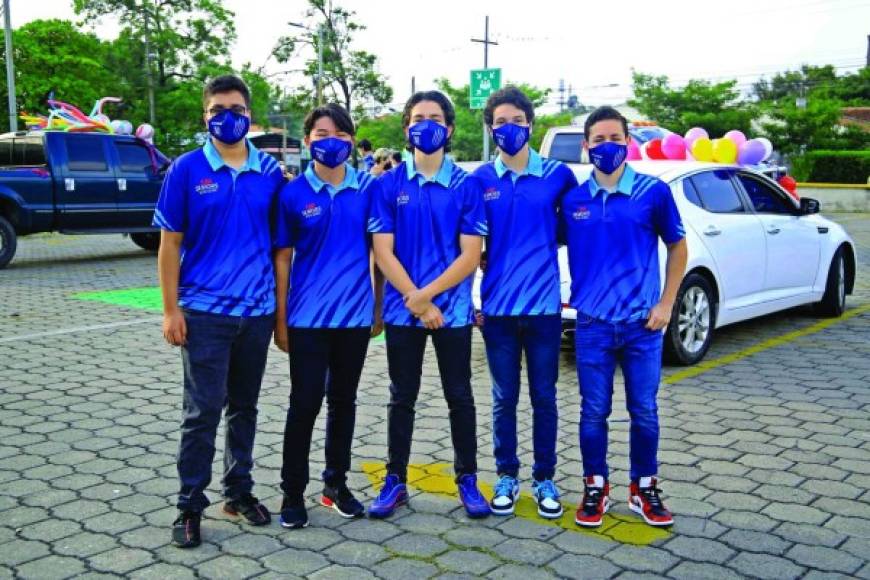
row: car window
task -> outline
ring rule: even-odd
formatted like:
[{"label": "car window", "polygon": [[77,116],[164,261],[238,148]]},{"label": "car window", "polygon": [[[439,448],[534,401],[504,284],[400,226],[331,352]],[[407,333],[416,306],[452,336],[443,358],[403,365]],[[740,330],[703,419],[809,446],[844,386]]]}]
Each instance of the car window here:
[{"label": "car window", "polygon": [[731,179],[731,172],[718,170],[714,171],[707,171],[694,175],[689,178],[704,208],[708,211],[715,213],[740,213],[746,211],[739,195]]},{"label": "car window", "polygon": [[704,207],[701,201],[695,188],[690,179],[684,179],[682,182],[683,190],[684,194],[688,201],[697,206],[703,209]]},{"label": "car window", "polygon": [[119,158],[121,171],[127,173],[145,173],[152,169],[152,160],[148,149],[144,146],[134,142],[117,142],[115,143]]},{"label": "car window", "polygon": [[662,139],[669,133],[660,127],[650,126],[645,127],[633,127],[629,128],[629,133],[634,140],[638,141],[639,145],[654,139]]},{"label": "car window", "polygon": [[583,133],[557,133],[554,137],[548,156],[548,158],[570,163],[579,163],[581,160],[581,152],[585,137]]},{"label": "car window", "polygon": [[761,213],[786,214],[790,215],[795,213],[795,207],[778,192],[772,187],[759,179],[744,173],[738,173],[738,178],[749,198],[756,212]]},{"label": "car window", "polygon": [[42,138],[32,136],[23,138],[15,138],[13,148],[13,163],[28,166],[37,166],[46,165],[46,160]]},{"label": "car window", "polygon": [[65,139],[68,161],[68,167],[69,171],[92,171],[96,172],[107,171],[108,167],[103,146],[102,138],[92,135],[82,135],[66,134]]}]

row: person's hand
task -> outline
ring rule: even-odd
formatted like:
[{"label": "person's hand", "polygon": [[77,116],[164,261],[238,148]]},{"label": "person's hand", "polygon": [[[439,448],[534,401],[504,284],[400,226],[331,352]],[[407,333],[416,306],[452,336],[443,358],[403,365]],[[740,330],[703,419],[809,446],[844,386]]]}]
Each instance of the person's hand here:
[{"label": "person's hand", "polygon": [[664,329],[669,324],[673,308],[673,304],[668,304],[660,302],[651,309],[645,328],[656,331]]},{"label": "person's hand", "polygon": [[431,303],[430,305],[423,314],[419,317],[425,328],[433,330],[438,329],[444,326],[444,321],[442,313],[438,307]]},{"label": "person's hand", "polygon": [[167,343],[173,346],[182,346],[186,344],[187,334],[186,323],[182,312],[179,308],[168,312],[164,313],[162,329],[164,337]]},{"label": "person's hand", "polygon": [[289,353],[289,333],[287,324],[280,321],[276,323],[274,333],[274,343],[282,352]]},{"label": "person's hand", "polygon": [[374,338],[378,336],[383,333],[384,329],[384,322],[380,314],[375,314],[371,330],[370,338]]},{"label": "person's hand", "polygon": [[404,296],[404,302],[406,307],[415,317],[421,317],[428,309],[432,305],[431,298],[423,290],[415,289]]}]

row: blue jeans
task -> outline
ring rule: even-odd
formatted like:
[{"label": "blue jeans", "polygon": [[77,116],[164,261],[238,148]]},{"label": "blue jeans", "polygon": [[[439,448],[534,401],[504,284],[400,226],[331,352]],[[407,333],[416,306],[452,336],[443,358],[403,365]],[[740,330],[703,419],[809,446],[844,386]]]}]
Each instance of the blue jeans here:
[{"label": "blue jeans", "polygon": [[581,398],[581,411],[579,435],[584,475],[609,475],[607,463],[608,430],[607,421],[612,409],[613,383],[616,365],[620,364],[624,376],[627,408],[630,418],[630,479],[656,475],[659,428],[656,399],[661,375],[661,362],[663,338],[662,332],[645,329],[646,320],[617,323],[604,322],[579,313],[576,328],[576,359]]},{"label": "blue jeans", "polygon": [[235,499],[252,490],[253,449],[257,414],[257,402],[274,324],[274,315],[244,318],[184,310],[184,316],[187,327],[187,343],[182,349],[184,384],[182,429],[177,464],[181,487],[177,504],[180,510],[203,511],[210,503],[204,492],[211,480],[216,434],[222,413],[225,408],[226,428],[223,482],[223,495],[228,499]]},{"label": "blue jeans", "polygon": [[493,413],[493,442],[497,473],[518,478],[520,463],[517,454],[517,417],[516,410],[519,398],[522,352],[526,355],[528,384],[533,414],[533,435],[534,463],[532,473],[535,480],[552,479],[555,473],[558,418],[556,395],[562,329],[560,315],[539,315],[535,316],[486,316],[482,329],[492,381]]}]

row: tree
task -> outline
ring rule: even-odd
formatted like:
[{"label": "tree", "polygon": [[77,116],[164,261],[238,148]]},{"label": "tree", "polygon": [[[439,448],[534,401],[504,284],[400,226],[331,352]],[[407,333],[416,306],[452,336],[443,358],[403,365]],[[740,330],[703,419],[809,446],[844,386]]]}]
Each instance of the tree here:
[{"label": "tree", "polygon": [[402,124],[401,113],[392,113],[392,114],[371,118],[364,118],[358,122],[356,140],[368,139],[376,149],[382,147],[386,147],[398,151],[400,151],[405,148],[406,140]]},{"label": "tree", "polygon": [[781,106],[769,108],[767,112],[771,120],[762,123],[763,130],[776,149],[787,155],[793,155],[816,149],[842,150],[847,149],[861,150],[870,147],[870,134],[857,127],[845,127],[840,125],[841,113],[841,104],[833,99],[814,98],[808,99],[805,109],[797,107],[793,101],[784,100]]},{"label": "tree", "polygon": [[[362,113],[361,106],[368,99],[380,104],[386,104],[392,99],[393,91],[387,84],[385,77],[376,71],[377,56],[368,52],[352,48],[354,33],[366,27],[354,20],[356,13],[323,0],[309,0],[309,7],[304,16],[310,24],[302,36],[289,35],[280,38],[273,52],[277,62],[286,63],[294,56],[299,45],[309,45],[314,51],[305,64],[302,72],[316,83],[318,71],[318,56],[320,38],[323,38],[323,77],[321,81],[325,96],[342,103],[349,112]],[[296,93],[310,94],[308,87],[297,87]],[[318,29],[322,30],[322,35],[318,35]]]},{"label": "tree", "polygon": [[691,127],[698,126],[705,128],[712,136],[720,136],[733,129],[740,130],[750,134],[751,122],[755,115],[754,106],[741,100],[736,80],[713,83],[702,80],[690,80],[683,89],[671,88],[667,77],[649,75],[634,71],[633,76],[633,85],[634,97],[628,101],[629,105],[667,129],[682,135]]}]

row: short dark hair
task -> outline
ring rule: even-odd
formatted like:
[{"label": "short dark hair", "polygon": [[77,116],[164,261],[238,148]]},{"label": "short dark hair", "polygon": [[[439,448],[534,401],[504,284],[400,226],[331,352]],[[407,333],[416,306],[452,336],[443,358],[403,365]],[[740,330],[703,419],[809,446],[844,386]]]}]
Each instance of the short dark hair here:
[{"label": "short dark hair", "polygon": [[309,135],[318,119],[325,117],[331,118],[338,130],[355,136],[355,127],[352,118],[345,108],[338,104],[334,103],[327,103],[329,104],[319,106],[309,112],[306,116],[303,123],[304,136]]},{"label": "short dark hair", "polygon": [[[402,125],[404,129],[410,126],[411,112],[414,107],[421,102],[426,101],[432,101],[439,105],[444,115],[445,124],[449,127],[455,127],[455,110],[453,105],[446,95],[439,91],[435,90],[419,91],[411,96],[406,103],[402,115]],[[450,150],[449,136],[443,151],[447,152]],[[409,144],[407,148],[413,152],[413,146]]]},{"label": "short dark hair", "polygon": [[363,139],[358,142],[357,146],[364,151],[369,152],[373,150],[373,148],[371,142],[367,139]]},{"label": "short dark hair", "polygon": [[487,126],[492,126],[494,119],[494,110],[499,106],[503,104],[510,104],[522,110],[525,114],[527,122],[531,124],[534,119],[534,105],[525,93],[515,86],[509,85],[491,94],[487,100],[484,110],[484,120]]},{"label": "short dark hair", "polygon": [[250,108],[251,97],[249,88],[241,78],[235,75],[228,74],[219,76],[214,78],[207,83],[203,91],[203,108],[207,107],[209,101],[214,95],[228,92],[237,91],[242,95],[245,101],[246,107]]},{"label": "short dark hair", "polygon": [[392,161],[393,161],[396,166],[400,163],[402,162],[402,156],[400,152],[396,151],[394,151],[391,156]]},{"label": "short dark hair", "polygon": [[616,120],[621,122],[626,137],[629,137],[628,128],[628,121],[621,113],[611,106],[605,105],[597,108],[591,113],[587,117],[584,124],[584,132],[586,140],[590,140],[590,131],[593,125],[601,121],[610,120]]}]

